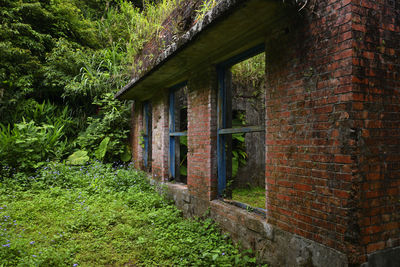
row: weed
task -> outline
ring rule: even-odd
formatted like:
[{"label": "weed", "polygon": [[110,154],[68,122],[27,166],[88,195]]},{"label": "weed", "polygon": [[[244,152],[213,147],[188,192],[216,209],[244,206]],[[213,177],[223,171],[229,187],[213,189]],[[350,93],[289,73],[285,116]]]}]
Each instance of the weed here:
[{"label": "weed", "polygon": [[170,266],[226,266],[237,265],[246,266],[254,264],[255,260],[246,253],[242,254],[219,230],[211,220],[185,220],[178,209],[163,197],[158,194],[148,182],[144,174],[128,167],[93,162],[84,166],[73,166],[57,163],[51,163],[39,169],[33,177],[24,178],[30,182],[23,187],[13,178],[5,179],[0,187],[0,266],[72,266],[129,265],[149,266],[153,265]]}]

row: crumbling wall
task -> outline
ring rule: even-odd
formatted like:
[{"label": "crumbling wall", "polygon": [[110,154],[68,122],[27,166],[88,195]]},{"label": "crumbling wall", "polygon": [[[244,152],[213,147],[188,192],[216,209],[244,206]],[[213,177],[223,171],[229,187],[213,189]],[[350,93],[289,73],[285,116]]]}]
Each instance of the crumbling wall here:
[{"label": "crumbling wall", "polygon": [[203,0],[184,0],[179,2],[179,6],[173,10],[166,20],[162,23],[160,31],[149,41],[144,46],[141,53],[135,58],[134,63],[135,67],[132,74],[133,78],[138,78],[155,66],[157,61],[158,56],[162,53],[164,49],[179,39],[181,35],[190,29],[196,22],[195,20],[196,16],[196,10],[199,10]]},{"label": "crumbling wall", "polygon": [[168,100],[168,92],[166,91],[151,100],[152,106],[152,174],[154,178],[163,181],[168,179],[169,173],[168,161],[169,129],[169,122],[168,115],[169,117]]},{"label": "crumbling wall", "polygon": [[[214,219],[220,222],[224,229],[233,233],[233,238],[242,241],[246,246],[260,250],[273,264],[302,265],[312,264],[322,266],[323,255],[329,255],[331,265],[356,265],[366,262],[365,266],[376,266],[396,263],[400,242],[399,238],[400,158],[400,84],[399,80],[400,4],[395,1],[374,1],[331,0],[327,1],[310,1],[310,6],[301,19],[293,17],[292,26],[273,29],[266,37],[267,70],[265,92],[265,177],[267,200],[267,212],[265,220],[216,200],[217,194],[217,168],[216,149],[217,135],[216,72],[213,65],[202,72],[192,71],[188,85],[188,184],[175,200],[182,205],[187,214],[199,215],[210,207]],[[168,172],[168,122],[167,96],[151,100],[153,105],[153,175],[165,179]],[[233,105],[257,117],[262,113],[242,106],[239,100]],[[135,144],[132,152],[140,159],[139,147]],[[170,41],[177,35],[166,33]],[[148,67],[156,63],[150,59]],[[138,134],[138,128],[134,128],[134,136]],[[247,92],[243,87],[237,91]]]},{"label": "crumbling wall", "polygon": [[143,147],[141,135],[143,130],[143,109],[141,104],[137,102],[136,102],[132,105],[131,116],[131,128],[130,135],[132,156],[132,160],[135,168],[141,169],[144,167],[143,164]]},{"label": "crumbling wall", "polygon": [[188,173],[187,182],[190,193],[199,198],[210,200],[215,199],[217,195],[217,159],[216,155],[217,135],[216,93],[217,75],[214,68],[210,68],[192,76],[188,83],[188,162]]},{"label": "crumbling wall", "polygon": [[[255,132],[250,134],[245,134],[245,152],[247,156],[245,165],[240,167],[234,181],[235,186],[243,188],[243,187],[250,186],[265,187],[265,132]],[[253,126],[258,125],[265,125],[265,84],[261,83],[261,84],[238,82],[233,81],[232,88],[232,111],[243,111],[245,116],[244,120],[244,124]]]}]

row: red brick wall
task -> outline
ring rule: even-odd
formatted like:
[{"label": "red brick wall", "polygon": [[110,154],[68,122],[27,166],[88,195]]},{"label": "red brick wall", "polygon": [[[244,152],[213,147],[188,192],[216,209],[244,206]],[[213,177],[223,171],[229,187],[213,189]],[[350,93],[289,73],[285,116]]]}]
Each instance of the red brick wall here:
[{"label": "red brick wall", "polygon": [[[330,0],[316,2],[315,9],[296,22],[292,28],[280,29],[268,36],[266,44],[267,66],[266,114],[266,166],[267,222],[279,228],[336,249],[347,254],[350,264],[367,262],[367,255],[375,251],[400,245],[400,101],[400,2],[392,0]],[[215,68],[211,67],[202,73],[197,73],[189,80],[188,109],[188,186],[190,194],[205,200],[213,199],[217,196],[216,124],[217,120],[216,89],[217,85]],[[166,90],[159,99],[152,99],[153,113],[152,164],[154,177],[168,179],[168,99]],[[136,167],[142,167],[143,159],[139,138],[143,125],[142,108],[138,105],[135,109],[132,127],[132,150]]]},{"label": "red brick wall", "polygon": [[354,122],[356,150],[356,162],[358,171],[354,175],[359,182],[361,206],[358,211],[360,231],[362,237],[360,241],[362,246],[363,252],[370,253],[374,251],[400,245],[400,86],[400,1],[365,1],[353,1],[353,19],[352,28],[354,40],[353,73],[353,83],[352,92],[348,95],[353,101],[351,111]]},{"label": "red brick wall", "polygon": [[332,0],[318,2],[313,15],[309,14],[306,18],[297,22],[295,27],[267,42],[266,145],[266,170],[268,222],[290,232],[295,233],[346,253],[350,263],[361,263],[367,260],[365,254],[378,249],[399,245],[399,197],[399,169],[400,163],[399,116],[399,61],[395,55],[399,53],[398,20],[399,5],[392,1],[363,1]]},{"label": "red brick wall", "polygon": [[143,109],[141,104],[137,102],[136,102],[132,105],[131,120],[131,139],[132,161],[135,168],[142,169],[143,167],[143,149],[140,143],[140,135],[143,130]]},{"label": "red brick wall", "polygon": [[320,1],[315,11],[319,13],[308,20],[304,19],[298,22],[296,27],[284,36],[267,43],[266,53],[267,57],[266,130],[266,173],[268,222],[288,231],[345,252],[344,241],[346,232],[349,228],[349,206],[348,199],[353,190],[352,185],[354,161],[349,152],[351,144],[351,123],[348,112],[349,100],[346,96],[347,91],[351,90],[352,54],[351,7],[349,1]]},{"label": "red brick wall", "polygon": [[168,93],[166,89],[164,92],[160,92],[160,96],[156,99],[152,99],[152,165],[152,174],[154,178],[161,180],[167,180],[169,175],[168,157],[169,139],[169,120],[168,97]]},{"label": "red brick wall", "polygon": [[211,68],[201,74],[197,74],[189,80],[188,87],[188,166],[188,175],[187,182],[190,193],[200,198],[210,200],[215,198],[217,193],[217,177],[216,144],[216,130],[217,126],[216,113],[216,88],[217,84],[215,68]]}]

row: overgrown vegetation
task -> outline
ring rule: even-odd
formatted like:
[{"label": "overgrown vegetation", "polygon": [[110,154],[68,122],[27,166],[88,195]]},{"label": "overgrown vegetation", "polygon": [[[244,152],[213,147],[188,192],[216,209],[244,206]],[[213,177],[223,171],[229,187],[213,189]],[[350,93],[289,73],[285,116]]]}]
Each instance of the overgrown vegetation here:
[{"label": "overgrown vegetation", "polygon": [[265,188],[259,187],[251,187],[249,186],[245,188],[234,188],[232,191],[232,200],[233,200],[250,205],[252,207],[265,208]]},{"label": "overgrown vegetation", "polygon": [[[160,30],[162,22],[181,0],[140,1],[117,0],[57,0],[53,1],[43,0],[1,0],[0,33],[0,134],[2,138],[0,149],[0,177],[9,174],[1,170],[12,168],[19,171],[30,172],[47,160],[62,161],[76,151],[86,151],[88,156],[92,159],[96,158],[105,162],[128,161],[130,155],[127,144],[129,125],[129,103],[114,101],[112,95],[125,85],[129,79],[135,55],[141,50],[145,42]],[[206,0],[198,11],[198,19],[216,5],[217,1]],[[247,73],[253,75],[253,68],[247,68],[251,71],[245,72],[241,69],[233,73]],[[22,152],[28,147],[27,153]]]},{"label": "overgrown vegetation", "polygon": [[147,40],[160,29],[162,22],[176,5],[178,0],[143,1],[81,0],[52,1],[34,0],[1,0],[0,21],[0,55],[0,133],[2,137],[0,149],[0,177],[9,175],[8,169],[30,173],[47,160],[62,161],[76,151],[86,151],[88,156],[107,162],[130,161],[127,143],[129,124],[129,103],[114,100],[112,95],[125,85],[129,79],[134,57],[141,49]]},{"label": "overgrown vegetation", "polygon": [[253,87],[258,88],[262,87],[265,81],[266,57],[265,53],[261,53],[257,55],[246,60],[240,62],[234,65],[231,69],[234,80],[239,83],[244,84],[252,85]]},{"label": "overgrown vegetation", "polygon": [[[181,0],[0,0],[0,211],[0,266],[44,266],[153,265],[208,266],[253,265],[255,259],[239,252],[226,236],[219,233],[215,225],[208,220],[204,222],[183,220],[179,211],[150,187],[141,173],[118,164],[127,165],[131,155],[127,142],[129,127],[130,103],[114,100],[113,95],[127,83],[135,63],[133,59],[149,39],[160,30],[161,24]],[[198,13],[198,19],[215,5],[216,1],[205,1]]]},{"label": "overgrown vegetation", "polygon": [[245,254],[241,254],[226,235],[221,234],[211,220],[185,220],[177,209],[163,197],[156,193],[146,180],[144,174],[121,166],[114,168],[109,164],[96,163],[76,167],[55,163],[51,163],[41,168],[31,177],[19,175],[17,180],[10,178],[4,180],[0,185],[0,266],[95,266],[106,265],[121,266],[125,264],[135,266],[245,266],[254,265],[255,259]]}]

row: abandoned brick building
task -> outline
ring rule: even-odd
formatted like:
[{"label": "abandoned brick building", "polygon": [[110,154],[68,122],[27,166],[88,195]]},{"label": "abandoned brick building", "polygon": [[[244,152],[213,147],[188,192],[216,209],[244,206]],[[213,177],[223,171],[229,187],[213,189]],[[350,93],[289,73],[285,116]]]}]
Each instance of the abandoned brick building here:
[{"label": "abandoned brick building", "polygon": [[[400,260],[400,2],[393,0],[319,0],[310,1],[254,0],[218,0],[213,8],[200,16],[197,12],[202,1],[191,0],[182,2],[164,23],[163,28],[144,48],[141,54],[135,59],[137,68],[130,83],[117,94],[118,99],[133,99],[131,140],[134,165],[151,173],[154,181],[165,183],[176,204],[188,216],[208,214],[245,247],[255,250],[259,260],[275,266],[399,266]],[[236,65],[257,55],[262,62],[261,78],[254,82],[234,80],[242,71]],[[235,199],[236,187],[261,188],[262,205]],[[243,193],[257,194],[250,190]]]}]

